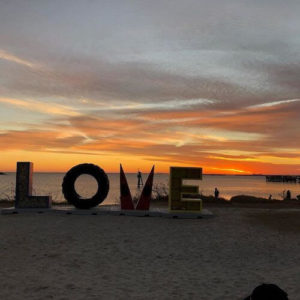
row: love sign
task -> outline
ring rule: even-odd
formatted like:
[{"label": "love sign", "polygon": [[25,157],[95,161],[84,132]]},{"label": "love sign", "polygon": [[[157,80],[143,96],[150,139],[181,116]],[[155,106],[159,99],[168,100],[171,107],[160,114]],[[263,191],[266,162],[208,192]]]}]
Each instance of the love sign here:
[{"label": "love sign", "polygon": [[[82,209],[88,209],[97,206],[105,200],[109,192],[109,180],[107,175],[103,169],[96,165],[85,163],[72,167],[66,174],[63,180],[62,187],[62,191],[66,200],[77,208]],[[202,209],[202,201],[199,194],[199,187],[196,185],[185,185],[183,180],[202,180],[202,168],[188,167],[170,167],[169,195],[169,212],[200,212]],[[15,208],[51,208],[51,196],[33,196],[32,193],[33,162],[18,162],[16,176],[16,195]],[[138,202],[136,206],[134,205],[130,191],[122,165],[120,165],[120,204],[121,210],[149,210],[152,190],[154,171],[154,165],[152,168],[141,194]],[[98,189],[96,193],[93,197],[87,199],[83,198],[76,192],[75,185],[76,179],[83,174],[87,174],[95,178],[98,184]]]}]

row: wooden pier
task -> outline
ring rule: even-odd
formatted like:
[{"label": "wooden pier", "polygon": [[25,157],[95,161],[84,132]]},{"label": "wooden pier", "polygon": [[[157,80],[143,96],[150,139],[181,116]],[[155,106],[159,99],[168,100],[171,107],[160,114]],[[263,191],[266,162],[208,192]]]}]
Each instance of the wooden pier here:
[{"label": "wooden pier", "polygon": [[295,183],[300,183],[300,175],[267,175],[266,177],[266,181],[269,182],[278,182]]}]

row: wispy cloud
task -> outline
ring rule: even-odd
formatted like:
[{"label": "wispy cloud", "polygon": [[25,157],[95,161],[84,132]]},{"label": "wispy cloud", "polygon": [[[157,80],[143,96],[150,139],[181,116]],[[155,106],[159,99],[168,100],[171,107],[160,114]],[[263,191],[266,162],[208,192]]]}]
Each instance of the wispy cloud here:
[{"label": "wispy cloud", "polygon": [[269,107],[285,104],[296,102],[300,101],[300,99],[285,99],[287,100],[282,100],[270,102],[268,102],[260,104],[249,106],[249,108],[258,108]]},{"label": "wispy cloud", "polygon": [[217,100],[211,99],[176,99],[176,100],[157,102],[159,103],[130,103],[126,105],[111,105],[109,104],[105,105],[101,104],[102,108],[96,108],[96,111],[110,111],[108,110],[115,111],[139,111],[167,110],[165,111],[171,110],[173,111],[185,109],[191,109],[196,106],[213,104]]},{"label": "wispy cloud", "polygon": [[81,114],[75,110],[71,107],[66,106],[57,104],[44,102],[35,100],[22,100],[18,99],[0,98],[0,103],[17,107],[18,108],[24,109],[26,110],[33,111],[45,114],[53,115],[74,116],[78,116]]},{"label": "wispy cloud", "polygon": [[18,64],[23,65],[30,68],[35,69],[39,68],[40,66],[39,64],[35,63],[32,62],[21,58],[17,56],[7,52],[1,49],[0,50],[0,59],[1,59]]}]

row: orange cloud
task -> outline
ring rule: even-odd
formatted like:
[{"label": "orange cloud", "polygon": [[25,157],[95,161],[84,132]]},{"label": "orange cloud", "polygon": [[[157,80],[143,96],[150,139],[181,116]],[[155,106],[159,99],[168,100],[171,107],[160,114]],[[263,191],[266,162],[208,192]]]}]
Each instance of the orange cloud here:
[{"label": "orange cloud", "polygon": [[[31,126],[21,131],[13,130],[2,131],[0,135],[0,146],[3,153],[9,151],[17,151],[22,154],[14,160],[24,157],[32,159],[35,152],[42,169],[57,170],[69,167],[73,162],[94,161],[100,162],[103,157],[108,171],[117,170],[118,163],[130,161],[128,170],[135,171],[136,167],[148,167],[151,163],[156,162],[158,172],[168,172],[169,165],[191,166],[198,166],[203,167],[205,173],[221,173],[240,174],[263,173],[278,173],[297,174],[300,167],[299,154],[297,146],[298,141],[292,138],[297,132],[289,129],[289,136],[285,131],[290,125],[287,121],[292,113],[279,103],[276,107],[255,107],[240,109],[226,113],[217,110],[197,111],[146,111],[131,113],[127,115],[109,114],[102,113],[98,115],[94,113],[77,115],[67,115],[68,111],[60,114],[53,111],[55,118],[42,124],[38,130]],[[274,126],[276,131],[272,131],[273,118],[278,118],[278,122]],[[41,158],[48,154],[47,162],[43,162]],[[295,101],[288,104],[288,107],[298,105]],[[280,138],[281,143],[274,144],[275,138]],[[27,106],[21,101],[14,104],[18,104]],[[65,160],[58,159],[60,154]],[[297,119],[291,121],[297,122]]]}]

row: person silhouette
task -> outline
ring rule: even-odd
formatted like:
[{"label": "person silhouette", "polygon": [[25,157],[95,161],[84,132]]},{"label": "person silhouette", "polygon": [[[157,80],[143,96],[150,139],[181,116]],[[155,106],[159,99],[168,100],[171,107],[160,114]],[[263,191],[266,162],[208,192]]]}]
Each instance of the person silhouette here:
[{"label": "person silhouette", "polygon": [[215,189],[214,194],[215,195],[215,199],[218,199],[219,195],[219,191],[216,187]]},{"label": "person silhouette", "polygon": [[138,180],[137,186],[139,189],[142,185],[143,186],[142,172],[141,174],[140,170],[138,170],[137,176]]},{"label": "person silhouette", "polygon": [[289,200],[291,199],[291,194],[290,190],[287,190],[286,195],[286,199]]},{"label": "person silhouette", "polygon": [[249,296],[244,299],[245,300],[288,300],[288,294],[276,285],[274,284],[262,284],[258,286],[257,286]]}]

